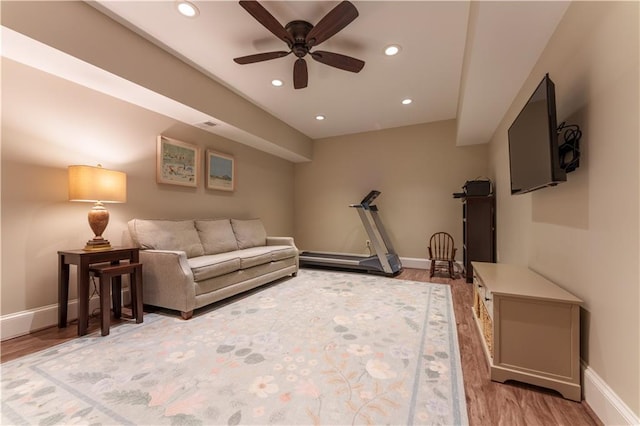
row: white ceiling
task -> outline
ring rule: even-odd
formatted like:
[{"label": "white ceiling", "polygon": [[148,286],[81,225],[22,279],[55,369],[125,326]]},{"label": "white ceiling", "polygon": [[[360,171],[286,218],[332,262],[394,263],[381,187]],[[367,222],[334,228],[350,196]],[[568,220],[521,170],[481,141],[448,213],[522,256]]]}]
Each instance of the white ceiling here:
[{"label": "white ceiling", "polygon": [[[234,57],[277,50],[287,50],[286,46],[253,18],[235,1],[193,1],[200,12],[196,18],[185,18],[178,13],[174,1],[101,1],[91,4],[95,7],[189,63],[281,120],[313,139],[456,118],[458,122],[458,145],[488,142],[500,120],[530,72],[569,3],[540,1],[521,2],[413,1],[354,1],[360,17],[317,48],[356,57],[366,62],[364,69],[356,74],[330,67],[306,57],[309,71],[309,86],[295,91],[292,84],[293,56],[247,65],[239,65],[232,61]],[[283,25],[297,18],[315,24],[339,2],[335,1],[264,1],[263,6]],[[394,57],[385,57],[383,48],[392,43],[402,45],[401,53]],[[283,87],[275,88],[270,83],[276,77],[286,82]],[[406,107],[400,103],[407,96],[415,101]],[[321,113],[328,118],[320,123],[313,118]]]}]

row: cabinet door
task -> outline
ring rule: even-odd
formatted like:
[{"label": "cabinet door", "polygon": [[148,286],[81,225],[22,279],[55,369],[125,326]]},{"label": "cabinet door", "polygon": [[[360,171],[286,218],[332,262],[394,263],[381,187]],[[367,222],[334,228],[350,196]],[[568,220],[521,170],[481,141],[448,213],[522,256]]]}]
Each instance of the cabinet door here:
[{"label": "cabinet door", "polygon": [[467,271],[467,282],[471,282],[473,277],[471,263],[472,261],[491,262],[495,262],[495,218],[494,197],[470,197],[465,200],[464,213],[464,255],[465,267]]}]

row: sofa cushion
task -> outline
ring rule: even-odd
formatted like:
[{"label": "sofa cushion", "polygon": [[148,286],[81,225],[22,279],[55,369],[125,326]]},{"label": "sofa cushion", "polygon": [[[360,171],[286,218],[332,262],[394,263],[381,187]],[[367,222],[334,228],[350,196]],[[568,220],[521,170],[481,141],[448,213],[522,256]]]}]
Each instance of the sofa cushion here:
[{"label": "sofa cushion", "polygon": [[241,265],[241,261],[238,257],[237,252],[229,252],[227,253],[223,253],[211,255],[205,255],[188,259],[189,265],[193,273],[195,281],[201,281],[234,272],[240,269]]},{"label": "sofa cushion", "polygon": [[188,258],[204,255],[204,250],[195,227],[193,220],[152,220],[134,219],[128,222],[128,226],[130,234],[134,242],[140,247],[144,249],[171,250],[175,250],[184,251]]},{"label": "sofa cushion", "polygon": [[195,226],[199,235],[204,251],[205,255],[222,253],[237,250],[238,246],[234,232],[229,219],[219,219],[217,220],[195,220]]},{"label": "sofa cushion", "polygon": [[247,269],[259,265],[265,264],[271,262],[273,258],[272,252],[272,248],[267,246],[263,246],[259,247],[253,247],[245,249],[239,250],[236,253],[240,259],[240,263],[241,269]]},{"label": "sofa cushion", "polygon": [[260,219],[244,220],[231,219],[232,228],[236,238],[239,249],[243,249],[260,246],[266,246],[266,231]]},{"label": "sofa cushion", "polygon": [[283,245],[278,245],[276,246],[268,246],[271,250],[271,261],[275,261],[294,257],[299,253],[295,247]]}]

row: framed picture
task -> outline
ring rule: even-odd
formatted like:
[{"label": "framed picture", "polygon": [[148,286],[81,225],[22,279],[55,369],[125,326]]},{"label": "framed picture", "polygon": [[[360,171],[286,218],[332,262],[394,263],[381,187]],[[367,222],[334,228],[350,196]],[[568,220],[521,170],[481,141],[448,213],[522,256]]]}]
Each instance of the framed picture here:
[{"label": "framed picture", "polygon": [[207,167],[206,174],[206,187],[209,189],[229,191],[233,191],[235,188],[235,171],[234,158],[228,155],[209,150],[206,151],[206,163]]},{"label": "framed picture", "polygon": [[200,149],[194,145],[162,136],[158,136],[157,143],[157,182],[160,183],[194,187],[198,187],[198,182],[200,159]]}]

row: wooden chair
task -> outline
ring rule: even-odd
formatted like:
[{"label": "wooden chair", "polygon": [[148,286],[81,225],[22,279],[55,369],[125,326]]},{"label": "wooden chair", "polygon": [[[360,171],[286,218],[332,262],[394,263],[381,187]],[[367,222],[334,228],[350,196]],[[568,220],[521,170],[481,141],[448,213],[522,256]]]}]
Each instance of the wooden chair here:
[{"label": "wooden chair", "polygon": [[437,264],[446,262],[446,270],[451,278],[454,279],[454,266],[456,250],[453,237],[449,234],[445,232],[437,232],[432,235],[430,239],[428,249],[430,264],[430,278],[432,278],[439,267]]}]

